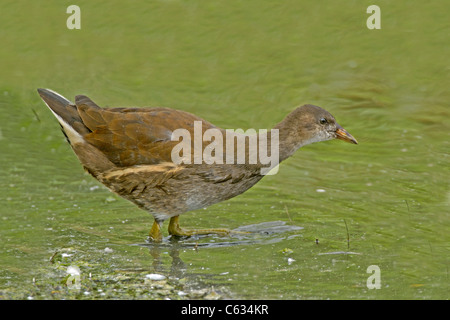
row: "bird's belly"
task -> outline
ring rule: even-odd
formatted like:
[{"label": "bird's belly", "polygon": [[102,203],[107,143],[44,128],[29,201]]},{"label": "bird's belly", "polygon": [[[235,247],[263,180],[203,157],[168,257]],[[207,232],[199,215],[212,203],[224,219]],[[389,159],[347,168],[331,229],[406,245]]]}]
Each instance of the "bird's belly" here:
[{"label": "bird's belly", "polygon": [[212,205],[229,199],[239,195],[243,193],[253,186],[259,179],[252,178],[254,179],[245,180],[234,184],[230,183],[210,184],[212,183],[197,184],[193,189],[186,192],[187,197],[185,199],[186,211],[196,210],[201,208],[205,208]]},{"label": "bird's belly", "polygon": [[133,180],[129,179],[115,180],[111,179],[101,181],[114,192],[152,214],[159,219],[163,220],[173,216],[179,215],[185,212],[204,208],[239,195],[247,190],[262,178],[262,176],[256,175],[249,177],[243,178],[237,181],[231,179],[223,181],[212,180],[210,177],[206,178],[201,175],[190,173],[176,178],[167,180],[160,184],[150,184],[144,180]]}]

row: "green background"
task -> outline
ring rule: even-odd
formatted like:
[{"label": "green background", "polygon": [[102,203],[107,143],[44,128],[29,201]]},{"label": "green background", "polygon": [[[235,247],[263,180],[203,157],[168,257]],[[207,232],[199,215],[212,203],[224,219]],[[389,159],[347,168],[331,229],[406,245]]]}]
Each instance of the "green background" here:
[{"label": "green background", "polygon": [[[449,231],[449,33],[449,1],[295,1],[233,0],[225,1],[161,1],[1,1],[0,22],[0,299],[188,298],[198,294],[198,298],[279,299],[448,299]],[[145,242],[153,217],[111,193],[83,171],[52,115],[35,92],[38,87],[50,88],[71,99],[77,94],[86,94],[101,106],[163,106],[189,111],[223,128],[270,128],[298,105],[309,103],[325,107],[360,143],[356,146],[334,140],[304,147],[280,166],[279,174],[265,177],[259,184],[241,196],[206,209],[185,214],[181,219],[184,227],[235,227],[279,220],[305,229],[242,239],[215,237],[181,240],[174,243],[167,239],[160,248]],[[81,268],[81,290],[69,290],[65,284],[67,265]],[[68,30],[66,8],[73,3],[81,8],[81,30]],[[374,3],[381,8],[381,30],[368,30],[366,8]],[[366,285],[369,265],[378,265],[381,272],[381,290],[369,290]],[[168,281],[156,285],[144,276],[155,272],[166,275]]]}]

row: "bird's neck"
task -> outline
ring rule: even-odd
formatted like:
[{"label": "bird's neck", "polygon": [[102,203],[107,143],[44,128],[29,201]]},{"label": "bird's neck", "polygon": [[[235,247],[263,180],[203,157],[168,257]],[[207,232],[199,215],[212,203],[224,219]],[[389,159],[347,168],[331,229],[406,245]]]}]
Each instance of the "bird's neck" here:
[{"label": "bird's neck", "polygon": [[279,142],[279,160],[280,162],[288,158],[294,154],[298,149],[304,145],[308,144],[308,141],[302,137],[302,130],[299,131],[297,127],[293,125],[293,124],[289,116],[272,128],[278,130]]}]

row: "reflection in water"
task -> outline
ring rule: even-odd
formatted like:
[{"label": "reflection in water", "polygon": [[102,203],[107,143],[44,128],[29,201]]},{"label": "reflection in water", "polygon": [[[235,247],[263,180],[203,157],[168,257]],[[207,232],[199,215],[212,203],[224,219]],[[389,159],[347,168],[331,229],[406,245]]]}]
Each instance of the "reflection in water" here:
[{"label": "reflection in water", "polygon": [[[287,232],[296,231],[303,229],[303,227],[288,225],[283,221],[273,221],[239,227],[233,230],[240,233],[233,233],[225,237],[217,235],[199,235],[191,237],[165,237],[162,242],[158,243],[151,242],[142,244],[134,244],[138,246],[147,247],[151,256],[153,257],[153,261],[152,265],[155,272],[169,275],[170,277],[182,278],[186,276],[187,266],[180,257],[180,251],[188,249],[211,248],[220,248],[234,246],[261,244],[270,244],[279,242],[285,240],[285,237],[279,235]],[[166,270],[162,261],[161,254],[167,252],[172,259],[170,269],[170,271]],[[289,237],[294,237],[297,235],[293,235]]]},{"label": "reflection in water", "polygon": [[[183,278],[185,274],[187,268],[185,263],[181,260],[180,255],[180,247],[175,244],[169,248],[169,254],[172,259],[171,266],[169,273],[169,275],[178,278]],[[167,247],[162,247],[158,244],[151,245],[153,246],[148,246],[150,255],[153,257],[153,261],[152,265],[155,272],[160,273],[165,273],[164,266],[161,258],[161,254],[162,250],[167,249]]]}]

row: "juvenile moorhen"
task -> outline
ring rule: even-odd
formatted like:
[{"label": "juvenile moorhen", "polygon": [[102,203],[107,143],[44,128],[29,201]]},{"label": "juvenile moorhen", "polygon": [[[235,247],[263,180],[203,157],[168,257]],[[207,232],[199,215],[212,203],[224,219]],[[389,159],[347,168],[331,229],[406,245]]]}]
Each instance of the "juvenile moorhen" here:
[{"label": "juvenile moorhen", "polygon": [[[172,134],[178,128],[194,135],[194,122],[201,123],[202,134],[209,129],[217,129],[226,136],[225,130],[216,127],[212,124],[192,114],[182,111],[166,108],[101,108],[85,95],[77,95],[73,103],[52,90],[46,89],[38,89],[38,93],[58,120],[67,139],[84,168],[94,177],[111,190],[154,216],[154,221],[149,235],[150,239],[157,242],[162,240],[161,226],[163,221],[170,218],[168,233],[177,236],[188,236],[196,234],[229,233],[229,229],[204,229],[188,230],[180,228],[178,221],[179,215],[185,212],[209,206],[241,194],[258,182],[264,176],[261,169],[267,165],[258,160],[254,162],[250,161],[249,137],[246,135],[245,154],[245,162],[210,163],[191,161],[176,164],[172,159],[172,150],[180,141],[173,141]],[[340,126],[329,112],[319,107],[311,105],[305,105],[295,109],[273,128],[279,132],[279,162],[289,157],[299,148],[310,143],[334,139],[340,139],[357,145],[356,139]],[[266,138],[268,146],[272,146],[272,136],[260,132],[257,136],[258,141]],[[192,158],[196,148],[191,148]]]}]

